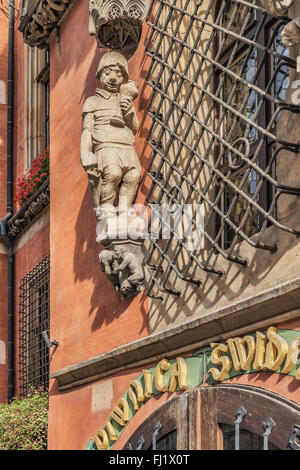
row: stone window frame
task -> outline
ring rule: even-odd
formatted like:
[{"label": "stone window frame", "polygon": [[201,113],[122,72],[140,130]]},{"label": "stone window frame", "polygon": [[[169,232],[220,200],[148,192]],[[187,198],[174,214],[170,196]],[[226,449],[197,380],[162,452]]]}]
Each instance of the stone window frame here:
[{"label": "stone window frame", "polygon": [[44,151],[49,145],[49,96],[50,56],[49,49],[41,49],[24,44],[24,78],[25,105],[24,118],[24,162],[25,170],[31,169],[33,159],[37,157],[39,153]]}]

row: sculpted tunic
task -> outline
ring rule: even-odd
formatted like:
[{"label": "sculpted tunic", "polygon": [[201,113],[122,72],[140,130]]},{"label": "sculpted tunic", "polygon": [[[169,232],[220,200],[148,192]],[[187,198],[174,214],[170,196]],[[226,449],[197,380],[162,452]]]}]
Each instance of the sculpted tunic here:
[{"label": "sculpted tunic", "polygon": [[[127,117],[123,116],[126,124],[124,128],[115,126],[110,123],[111,118],[116,115],[119,105],[120,93],[111,93],[102,89],[96,89],[96,95],[88,98],[83,105],[82,116],[88,115],[88,119],[85,120],[84,129],[88,129],[91,133],[92,137],[93,152],[97,158],[98,171],[102,173],[109,169],[109,165],[118,165],[124,171],[134,168],[140,171],[141,169],[139,160],[134,147],[135,143],[133,130],[136,130],[137,124],[137,119],[134,109]],[[131,127],[127,126],[130,122]]]}]

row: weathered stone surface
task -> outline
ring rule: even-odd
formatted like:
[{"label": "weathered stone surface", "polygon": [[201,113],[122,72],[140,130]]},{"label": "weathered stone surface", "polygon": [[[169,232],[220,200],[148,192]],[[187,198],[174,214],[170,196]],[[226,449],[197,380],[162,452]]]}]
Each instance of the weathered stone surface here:
[{"label": "weathered stone surface", "polygon": [[133,48],[138,46],[141,34],[142,22],[146,15],[148,7],[148,0],[90,0],[89,9],[90,16],[89,27],[89,33],[96,38],[98,47],[107,47],[118,50],[124,50]]},{"label": "weathered stone surface", "polygon": [[92,386],[92,412],[97,412],[106,409],[110,409],[112,404],[113,396],[113,382],[110,380],[104,382],[98,383]]},{"label": "weathered stone surface", "polygon": [[261,0],[263,7],[270,12],[275,15],[280,16],[286,15],[288,13],[288,9],[293,5],[295,0]]},{"label": "weathered stone surface", "polygon": [[281,36],[283,44],[287,46],[292,46],[296,45],[300,43],[300,17],[298,17],[286,25],[282,31]]},{"label": "weathered stone surface", "polygon": [[19,29],[23,34],[24,42],[31,46],[37,46],[43,48],[47,46],[50,35],[56,26],[57,26],[69,7],[74,3],[74,0],[23,0],[21,8],[21,16]]}]

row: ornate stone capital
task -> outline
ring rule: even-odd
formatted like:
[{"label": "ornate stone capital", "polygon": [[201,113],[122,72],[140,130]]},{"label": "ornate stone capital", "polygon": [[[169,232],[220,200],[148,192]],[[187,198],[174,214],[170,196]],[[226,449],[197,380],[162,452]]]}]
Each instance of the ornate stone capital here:
[{"label": "ornate stone capital", "polygon": [[283,44],[287,46],[291,46],[296,45],[300,43],[300,17],[298,17],[286,25],[282,31],[281,36]]},{"label": "ornate stone capital", "polygon": [[[281,36],[283,44],[287,46],[292,46],[296,45],[300,43],[300,16],[286,25],[282,31]],[[289,8],[293,6],[296,0],[261,0],[263,7],[267,10],[274,15],[279,16],[284,16],[288,15]]]},{"label": "ornate stone capital", "polygon": [[261,0],[263,7],[271,13],[277,16],[283,16],[287,15],[288,11],[289,8],[294,4],[295,0]]},{"label": "ornate stone capital", "polygon": [[23,0],[21,6],[21,19],[19,29],[23,34],[24,42],[31,46],[37,46],[41,48],[46,47],[51,33],[55,27],[56,27],[70,5],[73,4],[73,0]]},{"label": "ornate stone capital", "polygon": [[98,47],[103,48],[108,48],[116,50],[127,50],[138,46],[141,34],[142,24],[148,9],[148,0],[90,0],[89,7],[90,16],[89,27],[89,34],[96,37]]}]

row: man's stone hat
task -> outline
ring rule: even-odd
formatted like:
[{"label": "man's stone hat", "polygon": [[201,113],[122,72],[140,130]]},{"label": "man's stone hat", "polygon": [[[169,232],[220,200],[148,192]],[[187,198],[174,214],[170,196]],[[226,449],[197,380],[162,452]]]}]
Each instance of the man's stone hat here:
[{"label": "man's stone hat", "polygon": [[112,65],[117,65],[119,66],[126,81],[128,81],[129,77],[128,67],[128,63],[126,59],[121,53],[117,52],[109,52],[105,54],[104,54],[99,63],[98,69],[97,70],[96,77],[99,81],[101,73],[104,69]]}]

